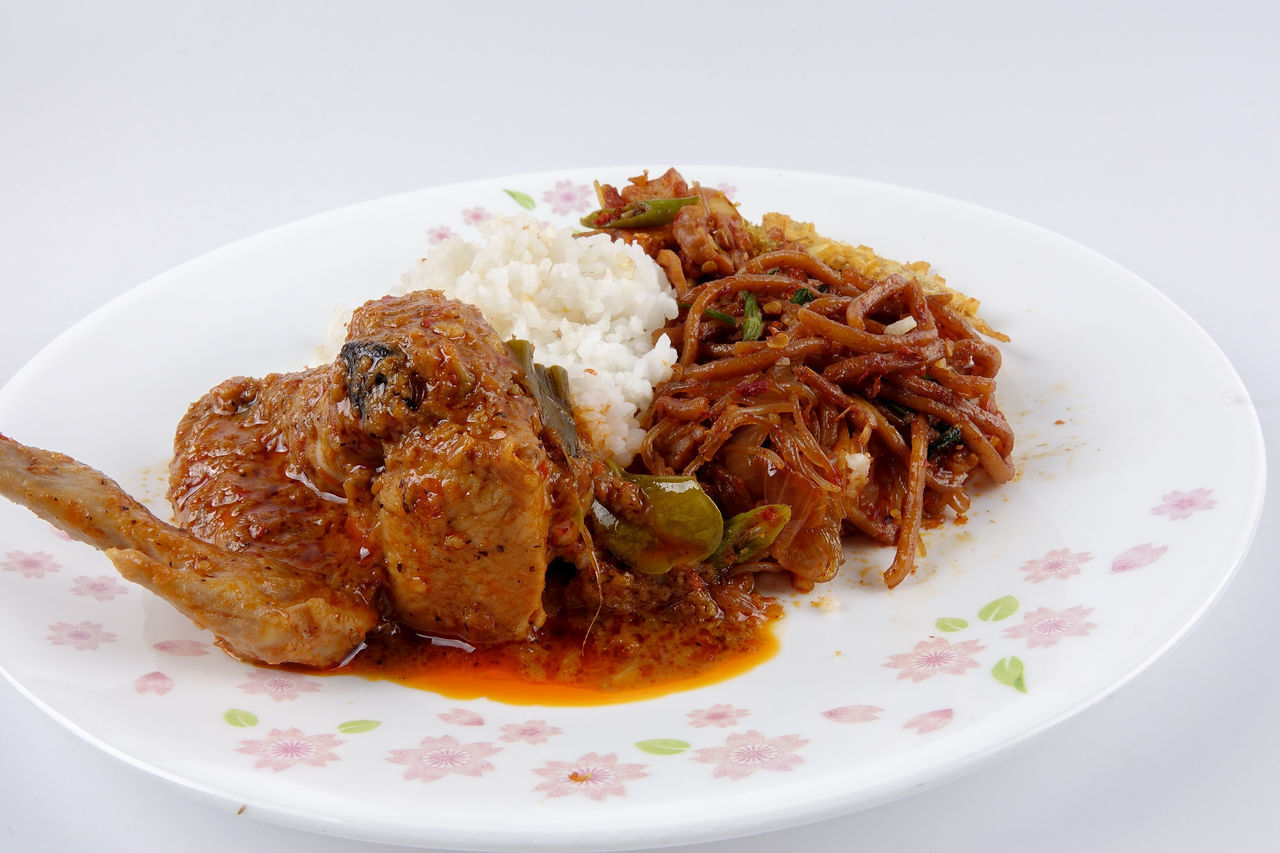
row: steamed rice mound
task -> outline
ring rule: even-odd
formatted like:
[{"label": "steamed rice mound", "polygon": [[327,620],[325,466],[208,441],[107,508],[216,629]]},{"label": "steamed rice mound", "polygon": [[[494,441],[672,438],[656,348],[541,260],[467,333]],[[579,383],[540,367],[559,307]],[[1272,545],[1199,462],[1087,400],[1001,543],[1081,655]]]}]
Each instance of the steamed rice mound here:
[{"label": "steamed rice mound", "polygon": [[675,293],[659,266],[636,246],[614,241],[602,234],[574,238],[571,232],[541,225],[529,215],[493,218],[481,225],[482,242],[474,245],[459,238],[445,239],[403,276],[399,293],[430,288],[478,307],[503,339],[524,339],[533,344],[536,362],[561,366],[567,371],[578,419],[598,449],[625,465],[634,456],[644,435],[636,419],[651,403],[654,385],[668,379],[678,356],[667,337],[654,334],[678,314]]}]

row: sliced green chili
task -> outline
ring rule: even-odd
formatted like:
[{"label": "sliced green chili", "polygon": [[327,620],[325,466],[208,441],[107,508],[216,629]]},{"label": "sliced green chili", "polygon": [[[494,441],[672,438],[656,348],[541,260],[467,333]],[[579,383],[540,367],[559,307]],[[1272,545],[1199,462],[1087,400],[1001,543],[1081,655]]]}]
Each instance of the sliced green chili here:
[{"label": "sliced green chili", "polygon": [[724,521],[717,506],[692,476],[661,476],[633,474],[616,471],[618,475],[637,484],[643,496],[644,506],[640,514],[624,519],[598,500],[592,505],[592,513],[596,540],[620,560],[643,574],[663,574],[676,565],[697,563],[711,556],[723,539]]},{"label": "sliced green chili", "polygon": [[546,367],[533,361],[534,347],[529,341],[514,339],[506,343],[507,349],[521,368],[525,387],[538,403],[543,421],[560,440],[566,453],[576,457],[579,453],[578,438],[574,419],[567,372],[560,366]]},{"label": "sliced green chili", "polygon": [[581,218],[580,223],[591,228],[648,228],[661,226],[672,222],[680,209],[699,201],[698,196],[679,198],[651,199],[632,202],[619,209],[599,209]]},{"label": "sliced green chili", "polygon": [[725,521],[723,539],[709,560],[714,567],[721,568],[746,562],[758,556],[770,546],[791,518],[791,508],[783,504],[771,504],[757,507],[735,515]]}]

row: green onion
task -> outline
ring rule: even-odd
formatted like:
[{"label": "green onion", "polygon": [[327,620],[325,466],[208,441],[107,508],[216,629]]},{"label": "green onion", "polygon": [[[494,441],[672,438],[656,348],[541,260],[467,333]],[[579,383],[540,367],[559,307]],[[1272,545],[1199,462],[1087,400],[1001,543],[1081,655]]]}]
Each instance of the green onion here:
[{"label": "green onion", "polygon": [[790,297],[790,302],[799,305],[805,304],[817,298],[814,293],[807,288],[801,287]]},{"label": "green onion", "polygon": [[[706,308],[702,313],[703,318],[714,319],[727,323],[736,327],[738,322],[736,318],[726,313],[714,309]],[[678,307],[684,310],[688,310],[692,307],[692,303],[681,302],[677,302]]]},{"label": "green onion", "polygon": [[962,438],[961,430],[956,426],[952,426],[941,432],[937,438],[928,445],[928,455],[932,456],[945,450],[961,442]]},{"label": "green onion", "polygon": [[899,417],[905,420],[909,420],[911,416],[915,414],[913,410],[896,402],[888,400],[879,400],[880,404]]},{"label": "green onion", "polygon": [[763,333],[763,317],[754,295],[749,292],[743,292],[743,302],[744,314],[741,328],[743,341],[752,341],[759,340]]}]

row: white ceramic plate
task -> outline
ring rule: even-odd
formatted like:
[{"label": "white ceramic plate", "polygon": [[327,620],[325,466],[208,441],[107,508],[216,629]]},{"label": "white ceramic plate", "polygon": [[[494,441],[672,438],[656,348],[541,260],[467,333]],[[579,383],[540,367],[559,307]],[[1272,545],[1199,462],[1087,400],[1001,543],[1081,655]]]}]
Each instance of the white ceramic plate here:
[{"label": "white ceramic plate", "polygon": [[[1261,508],[1264,466],[1260,429],[1245,389],[1219,350],[1185,315],[1131,273],[1061,237],[1002,215],[927,194],[841,178],[738,168],[688,167],[685,175],[726,189],[750,218],[779,209],[901,261],[928,259],[954,286],[983,300],[987,320],[1009,334],[999,397],[1019,436],[1019,480],[978,496],[968,522],[930,535],[925,572],[893,592],[857,583],[852,570],[812,597],[789,599],[777,657],[725,683],[642,702],[591,708],[519,706],[465,700],[354,678],[316,678],[261,671],[228,659],[169,606],[116,578],[107,560],[9,504],[0,505],[0,663],[12,683],[65,726],[123,760],[246,814],[327,833],[406,844],[497,850],[626,848],[708,840],[797,824],[876,804],[961,773],[1109,695],[1170,648],[1221,592],[1245,553]],[[518,176],[411,193],[307,219],[218,250],[143,285],[84,320],[48,347],[0,392],[0,430],[21,440],[70,453],[111,474],[162,512],[164,468],[174,426],[189,403],[222,378],[300,367],[323,340],[337,307],[379,295],[436,241],[449,234],[472,237],[484,216],[528,210],[549,222],[570,223],[593,205],[592,179],[620,183],[638,168]],[[853,544],[852,567],[887,563],[887,552]]]}]

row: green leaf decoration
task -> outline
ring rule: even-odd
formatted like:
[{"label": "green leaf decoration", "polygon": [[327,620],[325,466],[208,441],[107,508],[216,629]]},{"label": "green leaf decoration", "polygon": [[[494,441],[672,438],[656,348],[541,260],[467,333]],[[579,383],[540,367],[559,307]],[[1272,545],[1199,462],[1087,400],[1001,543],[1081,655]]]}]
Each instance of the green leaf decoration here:
[{"label": "green leaf decoration", "polygon": [[654,755],[673,755],[681,753],[690,748],[691,744],[678,739],[658,738],[635,742],[635,746],[642,751]]},{"label": "green leaf decoration", "polygon": [[223,720],[228,724],[235,727],[252,727],[257,725],[259,721],[258,717],[251,712],[245,710],[232,708],[226,711],[223,715]]},{"label": "green leaf decoration", "polygon": [[1019,608],[1019,601],[1013,595],[1008,595],[990,602],[981,609],[978,614],[983,621],[1000,621],[1014,614]]},{"label": "green leaf decoration", "polygon": [[992,670],[992,675],[999,682],[1015,689],[1023,693],[1027,692],[1024,675],[1024,664],[1017,656],[999,659]]},{"label": "green leaf decoration", "polygon": [[943,617],[938,619],[935,623],[937,629],[944,632],[954,632],[962,630],[968,627],[969,623],[965,619],[957,617]]},{"label": "green leaf decoration", "polygon": [[346,734],[356,734],[370,731],[380,726],[380,721],[363,719],[347,721],[339,724],[337,728],[339,732]]},{"label": "green leaf decoration", "polygon": [[533,210],[536,206],[535,200],[527,194],[516,190],[506,189],[503,190],[523,208],[527,210]]}]

